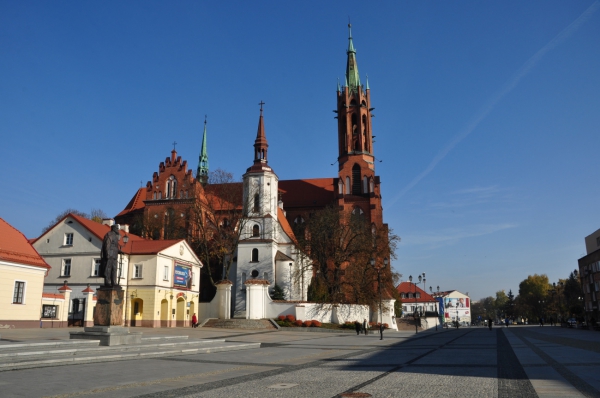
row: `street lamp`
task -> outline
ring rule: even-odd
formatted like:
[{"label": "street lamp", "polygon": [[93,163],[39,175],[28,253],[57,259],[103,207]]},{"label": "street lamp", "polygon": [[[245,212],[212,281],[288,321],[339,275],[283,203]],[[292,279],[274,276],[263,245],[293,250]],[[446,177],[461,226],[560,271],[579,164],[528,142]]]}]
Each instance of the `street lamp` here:
[{"label": "street lamp", "polygon": [[[415,309],[413,313],[413,317],[415,322],[415,332],[417,335],[418,331],[417,317],[416,315],[418,314],[417,309],[416,290],[416,283],[413,285],[415,286],[414,291]],[[409,277],[409,281],[412,285],[412,275],[410,275]],[[421,279],[421,276],[419,276],[419,279]]]},{"label": "street lamp", "polygon": [[289,283],[288,296],[288,300],[291,301],[292,301],[292,267],[293,263],[291,261],[289,264]]},{"label": "street lamp", "polygon": [[[380,328],[379,326],[380,332],[380,340],[383,340],[383,331],[384,327],[383,322],[382,301],[381,284],[381,277],[380,275],[381,267],[377,266],[376,268],[375,263],[375,259],[371,258],[370,262],[372,267],[377,270],[378,281],[379,303],[379,308]],[[384,257],[383,263],[384,261],[384,265],[387,269],[388,262],[388,259]]]}]

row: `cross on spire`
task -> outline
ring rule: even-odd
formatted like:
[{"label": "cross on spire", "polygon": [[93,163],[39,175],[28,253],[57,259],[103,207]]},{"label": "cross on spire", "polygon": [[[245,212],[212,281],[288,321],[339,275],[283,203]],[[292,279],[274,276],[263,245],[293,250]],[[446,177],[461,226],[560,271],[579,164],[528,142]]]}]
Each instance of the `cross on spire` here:
[{"label": "cross on spire", "polygon": [[263,106],[265,103],[261,100],[260,104],[259,102],[260,107],[260,111],[262,115],[263,110]]},{"label": "cross on spire", "polygon": [[177,144],[177,143],[175,140],[172,145],[174,146],[173,150],[176,150],[176,148],[175,148]]}]

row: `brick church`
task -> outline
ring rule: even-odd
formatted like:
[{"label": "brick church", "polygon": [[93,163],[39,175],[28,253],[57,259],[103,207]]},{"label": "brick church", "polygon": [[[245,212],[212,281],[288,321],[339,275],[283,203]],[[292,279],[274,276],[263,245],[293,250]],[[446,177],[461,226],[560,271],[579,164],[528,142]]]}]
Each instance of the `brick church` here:
[{"label": "brick church", "polygon": [[[330,205],[337,205],[338,209],[363,217],[375,227],[388,229],[383,222],[379,176],[375,176],[375,157],[373,148],[372,111],[369,83],[361,84],[350,24],[345,82],[337,87],[336,110],[338,125],[338,176],[327,178],[281,180],[268,162],[268,144],[261,105],[258,128],[253,150],[254,160],[243,176],[243,182],[236,184],[244,203],[255,203],[249,214],[248,230],[239,244],[236,258],[229,277],[234,284],[233,312],[242,312],[244,301],[243,292],[245,279],[258,276],[268,280],[272,288],[276,283],[289,293],[287,297],[294,300],[306,300],[306,289],[311,275],[307,275],[301,286],[291,278],[293,270],[300,266],[292,226],[304,222],[307,215]],[[154,239],[173,239],[194,230],[187,215],[191,207],[215,193],[208,179],[209,169],[207,145],[207,130],[205,121],[199,161],[195,177],[185,160],[178,156],[175,150],[161,163],[146,186],[139,189],[128,204],[114,219],[120,224],[129,224],[132,232]]]}]

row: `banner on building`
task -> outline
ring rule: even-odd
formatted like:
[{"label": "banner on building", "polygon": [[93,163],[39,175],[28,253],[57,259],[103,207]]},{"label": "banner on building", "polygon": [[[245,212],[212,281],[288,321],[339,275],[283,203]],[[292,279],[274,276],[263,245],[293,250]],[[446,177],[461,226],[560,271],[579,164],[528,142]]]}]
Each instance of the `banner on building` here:
[{"label": "banner on building", "polygon": [[449,298],[445,297],[444,300],[444,305],[445,317],[456,317],[458,314],[458,317],[470,317],[470,302],[469,298]]},{"label": "banner on building", "polygon": [[190,289],[192,288],[192,267],[188,265],[179,263],[175,263],[174,272],[173,285],[175,288]]}]

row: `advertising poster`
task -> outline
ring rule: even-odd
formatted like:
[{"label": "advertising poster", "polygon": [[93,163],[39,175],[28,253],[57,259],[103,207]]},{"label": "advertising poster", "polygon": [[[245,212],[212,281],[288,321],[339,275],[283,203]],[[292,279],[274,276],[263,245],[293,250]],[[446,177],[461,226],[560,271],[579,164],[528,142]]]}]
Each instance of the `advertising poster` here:
[{"label": "advertising poster", "polygon": [[469,298],[444,298],[444,305],[445,317],[454,317],[458,314],[459,317],[465,317],[470,316],[470,302]]},{"label": "advertising poster", "polygon": [[173,286],[176,288],[191,289],[192,285],[192,267],[188,265],[179,263],[175,263],[174,271]]}]

